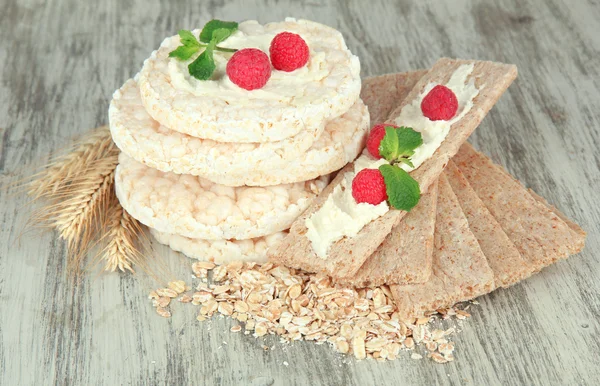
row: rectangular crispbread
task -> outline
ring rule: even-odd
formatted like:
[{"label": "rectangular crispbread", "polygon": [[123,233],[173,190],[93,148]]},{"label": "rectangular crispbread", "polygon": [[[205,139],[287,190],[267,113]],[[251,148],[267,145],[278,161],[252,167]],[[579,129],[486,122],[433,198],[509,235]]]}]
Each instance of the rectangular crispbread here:
[{"label": "rectangular crispbread", "polygon": [[400,316],[404,319],[410,319],[421,315],[426,311],[449,307],[458,302],[467,300],[489,292],[494,288],[494,275],[474,235],[469,228],[469,224],[456,197],[453,192],[447,178],[443,174],[439,177],[438,190],[437,215],[435,228],[432,273],[427,283],[403,285],[394,285],[390,287]]},{"label": "rectangular crispbread", "polygon": [[485,206],[464,176],[451,160],[443,174],[446,176],[468,221],[471,230],[475,236],[488,262],[494,273],[496,287],[506,287],[526,278],[535,272],[535,268],[528,260],[524,259],[500,225]]},{"label": "rectangular crispbread", "polygon": [[[421,78],[400,106],[388,116],[388,121],[393,121],[404,106],[415,101],[429,83],[445,84],[459,67],[465,64],[473,64],[474,68],[468,79],[474,79],[475,85],[479,90],[479,94],[474,98],[471,110],[460,120],[452,125],[448,135],[433,155],[411,174],[419,183],[422,193],[427,192],[428,188],[438,177],[448,162],[456,153],[461,145],[469,136],[517,75],[516,66],[490,62],[458,60],[444,58],[439,60],[429,72]],[[352,277],[406,213],[398,210],[391,210],[386,214],[368,224],[354,238],[343,238],[331,246],[327,258],[323,259],[316,256],[308,239],[305,235],[307,230],[305,223],[305,219],[321,207],[335,186],[341,182],[343,172],[325,189],[307,210],[293,223],[289,234],[277,247],[269,251],[269,258],[273,261],[290,267],[302,269],[311,272],[324,272],[334,277]],[[353,166],[347,166],[346,171]]]},{"label": "rectangular crispbread", "polygon": [[428,192],[422,196],[417,206],[403,218],[401,222],[394,227],[374,253],[369,257],[354,277],[338,279],[336,283],[357,288],[380,286],[384,284],[402,284],[423,283],[429,279],[432,268],[432,256],[437,205],[438,184],[437,180],[430,188]]},{"label": "rectangular crispbread", "polygon": [[484,155],[478,152],[469,144],[465,143],[453,160],[485,206],[496,219],[522,256],[537,271],[559,260],[567,257],[571,254],[579,252],[583,245],[586,236],[574,230],[561,219],[558,215],[542,202],[532,196],[522,184]]},{"label": "rectangular crispbread", "polygon": [[392,110],[396,108],[405,98],[416,84],[429,70],[418,70],[404,73],[395,73],[372,77],[367,78],[363,81],[360,96],[363,101],[368,107],[371,121],[371,125],[384,122],[388,117]]},{"label": "rectangular crispbread", "polygon": [[531,189],[528,189],[528,191],[534,199],[543,204],[552,212],[556,215],[568,225],[571,228],[574,239],[575,240],[580,242],[574,242],[572,252],[574,254],[581,252],[585,245],[585,240],[587,233],[577,224],[567,217],[555,207],[548,203],[546,199],[540,196],[535,192]]}]

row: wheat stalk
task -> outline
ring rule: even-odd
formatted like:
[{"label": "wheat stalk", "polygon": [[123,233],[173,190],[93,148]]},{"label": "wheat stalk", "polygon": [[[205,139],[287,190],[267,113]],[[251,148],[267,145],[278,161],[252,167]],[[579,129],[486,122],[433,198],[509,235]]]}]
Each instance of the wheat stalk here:
[{"label": "wheat stalk", "polygon": [[104,270],[113,272],[117,270],[134,272],[131,264],[143,264],[144,259],[143,255],[137,247],[139,237],[143,232],[139,223],[126,212],[116,200],[108,212],[108,219],[106,236],[108,243],[102,252],[102,259],[105,261]]},{"label": "wheat stalk", "polygon": [[79,271],[83,260],[97,244],[103,244],[101,256],[105,263],[104,270],[109,271],[121,270],[133,272],[133,264],[146,267],[145,258],[139,247],[147,244],[141,225],[122,208],[114,192],[115,169],[118,163],[119,150],[113,142],[108,128],[104,126],[94,130],[71,147],[71,152],[55,157],[25,184],[29,195],[35,200],[43,199],[47,204],[32,215],[31,220],[36,226],[49,227],[56,229],[67,244],[68,266],[70,273],[75,274]]},{"label": "wheat stalk", "polygon": [[54,156],[47,165],[44,166],[41,171],[33,175],[31,181],[26,185],[28,189],[27,193],[35,199],[44,198],[51,198],[55,195],[60,194],[60,190],[65,188],[78,176],[85,172],[94,161],[101,159],[107,155],[116,152],[117,149],[112,140],[108,126],[103,126],[93,130],[71,146],[67,152],[63,151],[63,154]]},{"label": "wheat stalk", "polygon": [[109,194],[114,187],[114,183],[115,169],[118,163],[118,155],[112,155],[97,162],[92,170],[80,176],[81,181],[78,181],[70,187],[72,198],[68,199],[57,204],[52,214],[53,219],[52,224],[59,231],[62,238],[72,243],[81,233],[83,229],[87,227],[95,220],[99,219],[100,211],[107,201]]}]

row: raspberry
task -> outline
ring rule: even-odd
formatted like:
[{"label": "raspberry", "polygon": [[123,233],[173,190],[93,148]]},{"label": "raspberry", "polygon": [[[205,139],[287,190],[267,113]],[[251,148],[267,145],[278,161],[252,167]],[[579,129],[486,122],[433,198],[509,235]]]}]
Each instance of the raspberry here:
[{"label": "raspberry", "polygon": [[382,173],[377,169],[364,169],[357,173],[352,182],[352,195],[357,203],[368,203],[373,205],[377,205],[386,200],[387,200],[387,195],[385,182]]},{"label": "raspberry", "polygon": [[226,67],[226,73],[232,82],[241,88],[248,90],[252,90],[262,88],[268,81],[271,75],[271,68],[268,56],[261,50],[253,48],[247,48],[236,51],[229,60]]},{"label": "raspberry", "polygon": [[276,35],[273,39],[270,46],[270,57],[274,68],[281,71],[290,72],[295,70],[303,66],[307,63],[309,56],[309,49],[306,43],[302,37],[296,34],[289,32],[283,32]]},{"label": "raspberry", "polygon": [[449,120],[455,116],[458,108],[458,103],[456,95],[448,88],[442,85],[437,85],[424,97],[421,104],[421,108],[423,115],[433,121],[444,120]]},{"label": "raspberry", "polygon": [[379,146],[385,135],[385,127],[390,126],[395,128],[398,126],[386,124],[376,124],[371,130],[367,139],[367,143],[366,145],[367,149],[371,155],[377,159],[382,158],[379,152]]}]

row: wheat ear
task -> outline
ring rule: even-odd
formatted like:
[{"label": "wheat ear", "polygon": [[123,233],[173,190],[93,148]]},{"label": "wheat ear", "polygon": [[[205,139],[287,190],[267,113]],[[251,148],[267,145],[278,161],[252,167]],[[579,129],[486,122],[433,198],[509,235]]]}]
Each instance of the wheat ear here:
[{"label": "wheat ear", "polygon": [[42,170],[32,176],[32,181],[27,184],[28,193],[33,199],[46,198],[51,198],[67,186],[78,176],[85,172],[94,161],[104,158],[108,154],[114,153],[116,149],[107,126],[103,126],[93,130],[71,146],[68,152],[63,151],[61,155],[57,155],[52,158],[48,164],[44,166]]},{"label": "wheat ear", "polygon": [[115,170],[118,163],[119,150],[113,142],[108,128],[104,126],[93,130],[70,148],[71,152],[55,157],[24,185],[34,201],[42,199],[48,203],[31,216],[31,222],[38,226],[55,228],[67,243],[68,267],[71,274],[75,274],[80,270],[82,261],[95,246],[100,244],[101,252],[93,259],[96,263],[100,257],[104,263],[104,271],[133,271],[133,266],[137,265],[143,269],[147,268],[146,258],[139,248],[147,250],[149,243],[140,224],[123,209],[114,193]]},{"label": "wheat ear", "polygon": [[102,252],[102,259],[105,261],[104,270],[113,272],[117,270],[134,272],[132,265],[143,265],[144,261],[144,257],[138,248],[139,238],[143,231],[139,223],[124,210],[116,198],[108,211],[107,217],[106,230],[105,236],[108,243]]}]

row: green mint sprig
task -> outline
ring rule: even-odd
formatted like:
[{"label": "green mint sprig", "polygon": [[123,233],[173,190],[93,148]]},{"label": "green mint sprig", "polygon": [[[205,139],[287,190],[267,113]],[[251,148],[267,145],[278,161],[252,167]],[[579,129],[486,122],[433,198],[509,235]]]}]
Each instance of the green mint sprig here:
[{"label": "green mint sprig", "polygon": [[218,47],[217,44],[227,39],[233,33],[238,29],[238,22],[227,22],[214,19],[206,23],[201,32],[198,41],[191,31],[185,30],[178,31],[182,45],[169,53],[169,57],[172,57],[182,61],[188,60],[202,48],[206,48],[188,67],[190,75],[199,80],[209,80],[216,68],[214,60],[214,51],[229,52],[233,52],[238,51],[235,49]]},{"label": "green mint sprig", "polygon": [[414,154],[416,148],[422,145],[423,141],[421,133],[409,127],[401,127],[397,128],[390,126],[385,126],[385,135],[380,144],[380,155],[385,159],[393,163],[404,163],[413,168],[414,166],[409,158]]},{"label": "green mint sprig", "polygon": [[392,164],[381,165],[379,169],[383,176],[390,206],[399,210],[409,211],[418,204],[421,194],[418,182],[396,164],[405,164],[411,167],[414,167],[410,157],[414,155],[416,148],[423,144],[422,134],[409,127],[398,127],[386,126],[384,138],[382,140],[379,147],[380,155]]}]

